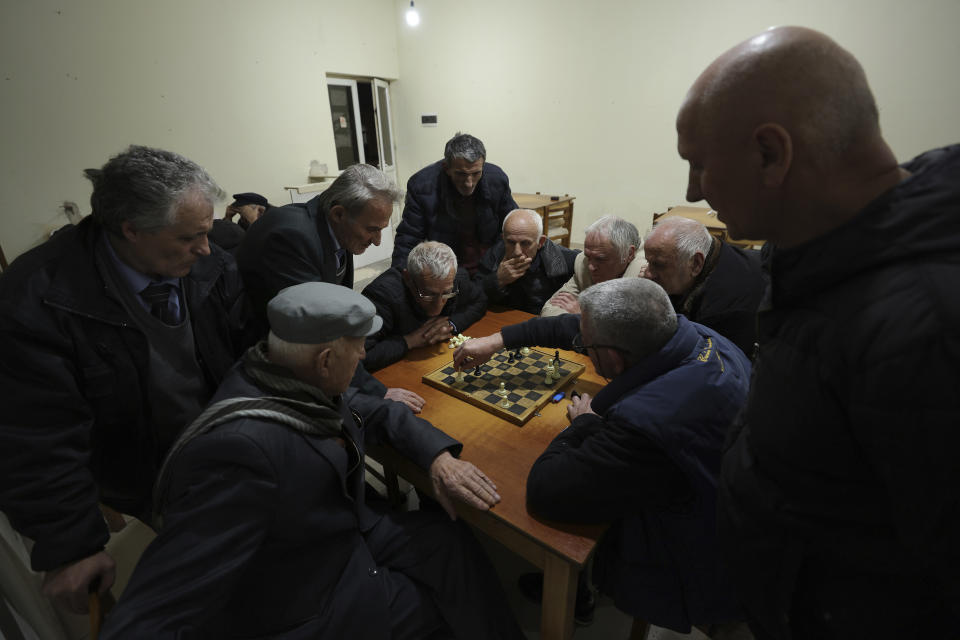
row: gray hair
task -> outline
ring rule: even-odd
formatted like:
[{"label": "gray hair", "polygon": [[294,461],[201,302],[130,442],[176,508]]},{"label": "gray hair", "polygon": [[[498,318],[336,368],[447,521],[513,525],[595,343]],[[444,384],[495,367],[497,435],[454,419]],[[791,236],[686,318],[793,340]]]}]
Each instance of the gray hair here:
[{"label": "gray hair", "polygon": [[319,209],[326,214],[334,205],[342,205],[346,210],[348,217],[355,219],[371,200],[381,200],[393,203],[402,202],[402,191],[378,169],[368,164],[356,164],[350,166],[324,191],[319,196]]},{"label": "gray hair", "polygon": [[289,342],[279,338],[272,330],[268,333],[267,340],[268,354],[271,362],[277,365],[292,369],[301,368],[311,366],[312,359],[321,351],[331,347],[335,342],[316,344],[305,344]]},{"label": "gray hair", "polygon": [[223,198],[225,194],[204,169],[192,161],[174,152],[143,146],[132,145],[124,151],[114,156],[100,169],[87,169],[83,172],[93,185],[93,192],[90,199],[93,216],[108,232],[121,235],[123,223],[128,222],[137,230],[152,230],[167,227],[176,222],[176,211],[185,199],[196,193],[211,205]]},{"label": "gray hair", "polygon": [[543,221],[540,215],[535,211],[528,209],[514,209],[507,214],[504,219],[502,225],[502,232],[505,232],[507,223],[515,214],[520,215],[525,215],[529,218],[534,221],[537,229],[537,233],[538,239],[543,233]]},{"label": "gray hair", "polygon": [[449,165],[456,159],[462,159],[470,163],[476,162],[478,160],[485,160],[486,156],[485,148],[482,142],[477,138],[468,134],[458,132],[446,143],[444,151],[444,160]]},{"label": "gray hair", "polygon": [[651,231],[646,234],[645,242],[656,232],[667,234],[672,233],[675,250],[678,259],[685,263],[690,261],[696,253],[700,253],[706,258],[712,246],[713,239],[706,227],[702,224],[692,219],[680,217],[670,217],[662,219],[653,225]]},{"label": "gray hair", "polygon": [[406,266],[409,273],[417,280],[421,280],[424,273],[428,270],[432,277],[440,279],[446,277],[451,270],[456,271],[457,267],[457,259],[452,249],[444,243],[433,241],[427,241],[416,245],[408,254]]},{"label": "gray hair", "polygon": [[608,239],[617,252],[620,262],[624,263],[628,261],[630,247],[640,248],[640,235],[635,225],[617,216],[605,215],[592,223],[585,228],[585,236],[594,233],[601,234]]},{"label": "gray hair", "polygon": [[678,324],[676,314],[667,294],[658,284],[643,278],[619,278],[590,286],[580,294],[579,300],[582,311],[582,322],[588,323],[593,343],[614,346],[622,350],[628,367],[659,351],[675,334]]}]

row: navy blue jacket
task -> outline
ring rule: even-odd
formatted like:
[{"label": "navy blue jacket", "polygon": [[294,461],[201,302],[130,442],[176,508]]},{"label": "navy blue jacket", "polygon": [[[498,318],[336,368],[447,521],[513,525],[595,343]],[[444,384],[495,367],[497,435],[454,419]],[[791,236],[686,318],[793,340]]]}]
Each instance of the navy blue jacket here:
[{"label": "navy blue jacket", "polygon": [[[457,220],[447,211],[451,198],[458,192],[444,171],[441,160],[418,171],[408,180],[406,198],[401,222],[397,229],[391,266],[401,269],[405,267],[407,256],[414,246],[424,241],[439,241],[451,247],[461,263],[462,255],[458,240]],[[476,206],[476,236],[479,243],[490,246],[500,238],[503,220],[510,211],[518,208],[512,196],[507,175],[496,165],[485,161],[483,168],[483,174],[473,193]]]},{"label": "navy blue jacket", "polygon": [[[530,512],[561,522],[614,523],[599,545],[595,574],[602,591],[611,594],[617,607],[626,613],[670,629],[689,633],[691,625],[737,620],[739,613],[730,583],[722,571],[716,532],[716,498],[722,446],[727,430],[746,399],[750,365],[742,351],[718,333],[678,315],[678,330],[662,350],[614,378],[592,401],[593,414],[582,415],[556,437],[532,467],[527,483],[527,502]],[[536,320],[540,325],[564,323],[564,316]]]}]

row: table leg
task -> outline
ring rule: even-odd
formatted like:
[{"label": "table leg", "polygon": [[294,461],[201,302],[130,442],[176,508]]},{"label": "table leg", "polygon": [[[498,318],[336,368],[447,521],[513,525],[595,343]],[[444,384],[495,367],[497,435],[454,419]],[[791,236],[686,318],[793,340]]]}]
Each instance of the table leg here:
[{"label": "table leg", "polygon": [[559,556],[547,552],[545,558],[543,595],[541,617],[541,639],[546,640],[568,640],[572,637],[575,600],[579,568],[576,565]]}]

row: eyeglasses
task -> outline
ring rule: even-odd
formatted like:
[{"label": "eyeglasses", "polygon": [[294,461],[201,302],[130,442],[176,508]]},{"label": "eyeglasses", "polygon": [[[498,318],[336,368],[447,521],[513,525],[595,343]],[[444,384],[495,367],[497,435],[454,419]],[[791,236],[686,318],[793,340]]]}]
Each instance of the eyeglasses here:
[{"label": "eyeglasses", "polygon": [[619,352],[629,354],[630,351],[619,346],[602,344],[595,344],[587,345],[583,344],[582,333],[578,333],[572,338],[571,345],[574,350],[581,353],[587,353],[587,349],[592,349],[605,348],[615,350]]},{"label": "eyeglasses", "polygon": [[425,294],[421,292],[418,285],[414,283],[417,293],[419,299],[425,302],[434,302],[439,299],[445,301],[457,296],[459,292],[456,288],[451,292],[440,294]]}]

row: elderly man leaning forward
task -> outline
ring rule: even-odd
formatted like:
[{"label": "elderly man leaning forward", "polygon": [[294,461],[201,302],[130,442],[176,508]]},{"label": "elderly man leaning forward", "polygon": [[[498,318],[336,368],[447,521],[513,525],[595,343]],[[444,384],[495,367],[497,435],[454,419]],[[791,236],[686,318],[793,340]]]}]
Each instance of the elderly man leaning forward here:
[{"label": "elderly man leaning forward", "polygon": [[415,246],[408,256],[406,269],[401,270],[391,267],[363,289],[363,294],[373,302],[383,322],[382,328],[366,339],[366,355],[363,364],[371,373],[401,359],[410,349],[445,342],[451,337],[464,331],[483,316],[486,310],[486,300],[480,287],[471,281],[467,270],[458,267],[455,255],[448,245],[437,242],[425,242]]},{"label": "elderly man leaning forward", "polygon": [[575,260],[579,252],[555,244],[543,234],[543,220],[537,212],[526,209],[515,209],[508,214],[503,223],[501,240],[485,254],[475,278],[481,283],[489,302],[534,314],[538,314],[549,297],[555,293],[573,274]]},{"label": "elderly man leaning forward", "polygon": [[644,264],[639,232],[633,224],[621,218],[608,215],[598,219],[585,229],[584,252],[576,258],[573,275],[565,285],[545,303],[540,314],[543,318],[567,313],[580,314],[578,299],[579,294],[592,285],[612,279],[637,277],[641,275]]},{"label": "elderly man leaning forward", "polygon": [[761,270],[759,252],[735,247],[711,236],[705,226],[695,220],[679,217],[669,217],[657,222],[647,235],[644,244],[644,251],[647,264],[642,276],[655,282],[666,290],[676,311],[683,314],[691,320],[709,327],[731,340],[749,356],[753,356],[756,339],[756,314],[764,289],[764,280]]},{"label": "elderly man leaning forward", "polygon": [[[400,200],[401,192],[381,171],[369,165],[357,164],[349,167],[324,191],[307,202],[276,208],[249,228],[237,253],[237,262],[249,293],[262,335],[266,333],[266,304],[283,288],[305,282],[316,281],[353,287],[353,256],[362,254],[371,244],[379,246],[382,230],[388,226],[395,202]],[[419,412],[424,402],[423,398],[409,390],[397,388],[387,389],[360,366],[352,385],[363,391],[405,403],[412,411]]]},{"label": "elderly man leaning forward", "polygon": [[537,345],[579,350],[588,354],[598,374],[611,380],[593,399],[587,393],[574,397],[567,410],[572,424],[558,435],[532,467],[527,483],[527,506],[532,513],[558,522],[614,523],[599,545],[593,574],[602,592],[609,593],[620,610],[657,625],[687,633],[691,626],[736,622],[740,612],[721,565],[716,534],[716,497],[722,447],[727,430],[746,398],[751,365],[740,349],[714,331],[675,314],[666,293],[656,284],[640,278],[622,278],[594,285],[580,295],[581,316],[569,314],[553,318],[539,318],[503,328],[500,333],[468,341],[454,353],[455,366],[469,368],[484,362],[499,349]]},{"label": "elderly man leaning forward", "polygon": [[960,373],[960,296],[960,145],[932,150],[900,166],[881,134],[876,105],[864,71],[853,55],[823,34],[797,26],[767,30],[720,55],[691,86],[677,117],[678,151],[690,164],[687,199],[706,199],[734,237],[763,238],[771,288],[758,313],[759,348],[749,402],[735,428],[723,462],[719,523],[724,550],[756,637],[765,639],[960,638],[960,490]]},{"label": "elderly man leaning forward", "polygon": [[[267,339],[250,349],[228,376],[208,407],[177,441],[158,479],[156,504],[162,511],[162,529],[141,560],[105,629],[105,638],[190,637],[206,638],[273,637],[336,639],[454,637],[468,639],[522,638],[491,565],[467,527],[455,520],[452,497],[483,510],[500,501],[494,484],[473,465],[455,458],[463,446],[397,404],[347,390],[354,369],[364,354],[364,340],[381,326],[373,304],[353,290],[325,283],[307,283],[284,289],[268,306],[271,331]],[[392,512],[365,501],[363,451],[369,442],[386,442],[430,472],[437,498],[448,512]]]},{"label": "elderly man leaning forward", "polygon": [[104,593],[113,584],[115,562],[104,549],[109,533],[98,503],[145,520],[152,510],[151,491],[159,465],[177,436],[200,412],[234,362],[254,340],[246,329],[248,310],[233,257],[206,241],[221,190],[203,168],[176,153],[134,145],[110,159],[102,168],[85,172],[93,184],[90,216],[16,259],[0,280],[0,386],[4,391],[0,425],[0,507],[16,530],[34,540],[30,563],[35,571],[45,571],[44,592],[66,609],[84,613],[93,583]]}]

